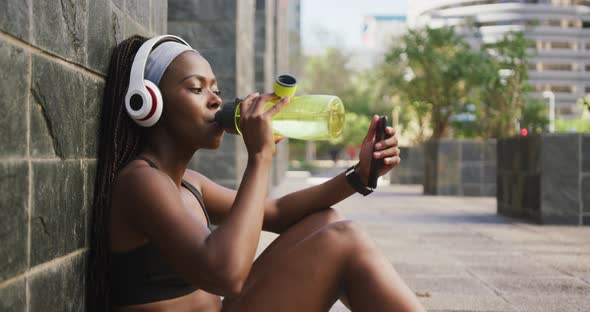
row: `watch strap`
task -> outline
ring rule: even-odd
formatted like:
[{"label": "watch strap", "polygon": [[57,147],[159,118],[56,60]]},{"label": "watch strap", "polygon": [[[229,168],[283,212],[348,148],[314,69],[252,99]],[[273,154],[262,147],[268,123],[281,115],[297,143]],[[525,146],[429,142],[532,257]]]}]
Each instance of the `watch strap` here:
[{"label": "watch strap", "polygon": [[346,178],[348,182],[355,191],[363,195],[364,196],[366,196],[373,192],[373,189],[363,184],[359,175],[356,170],[356,166],[350,166],[345,172]]}]

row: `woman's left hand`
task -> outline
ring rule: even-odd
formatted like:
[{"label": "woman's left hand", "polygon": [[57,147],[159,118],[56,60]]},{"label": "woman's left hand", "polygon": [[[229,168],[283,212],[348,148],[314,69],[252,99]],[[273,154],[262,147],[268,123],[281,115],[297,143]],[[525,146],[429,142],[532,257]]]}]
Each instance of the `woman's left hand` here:
[{"label": "woman's left hand", "polygon": [[[367,134],[363,141],[359,155],[359,163],[358,172],[364,184],[368,186],[368,179],[370,170],[371,158],[382,159],[383,162],[379,171],[378,176],[384,175],[399,164],[401,160],[399,156],[400,152],[398,145],[398,141],[395,135],[395,130],[391,127],[386,127],[384,139],[376,143],[375,141],[376,131],[379,118],[376,114],[373,117]],[[373,148],[375,152],[373,154]]]}]

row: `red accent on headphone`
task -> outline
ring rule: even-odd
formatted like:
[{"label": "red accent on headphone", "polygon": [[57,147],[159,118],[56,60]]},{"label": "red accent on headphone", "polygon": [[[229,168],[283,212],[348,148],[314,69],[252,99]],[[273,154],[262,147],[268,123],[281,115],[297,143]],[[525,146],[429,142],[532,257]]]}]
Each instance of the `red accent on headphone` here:
[{"label": "red accent on headphone", "polygon": [[149,113],[145,118],[141,119],[140,120],[140,121],[144,121],[147,120],[152,117],[153,114],[155,113],[157,105],[157,102],[155,94],[150,88],[146,86],[146,87],[150,94],[152,99],[152,105],[151,109]]}]

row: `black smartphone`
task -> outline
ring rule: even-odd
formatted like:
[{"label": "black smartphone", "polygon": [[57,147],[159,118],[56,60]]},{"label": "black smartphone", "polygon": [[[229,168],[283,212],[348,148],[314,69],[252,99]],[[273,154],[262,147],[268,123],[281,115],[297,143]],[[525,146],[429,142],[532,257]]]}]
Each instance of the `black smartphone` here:
[{"label": "black smartphone", "polygon": [[[371,159],[370,172],[368,184],[369,187],[375,189],[377,186],[377,181],[379,176],[378,173],[380,168],[383,163],[383,159],[376,159],[372,156],[376,149],[373,144],[373,151],[371,155]],[[387,116],[380,116],[377,124],[376,135],[374,144],[382,140],[385,136],[385,130],[387,126]]]}]

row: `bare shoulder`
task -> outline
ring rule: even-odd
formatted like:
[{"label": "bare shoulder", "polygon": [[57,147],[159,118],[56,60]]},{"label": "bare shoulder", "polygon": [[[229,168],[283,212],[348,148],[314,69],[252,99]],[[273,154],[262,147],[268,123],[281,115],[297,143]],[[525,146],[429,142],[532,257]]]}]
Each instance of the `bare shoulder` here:
[{"label": "bare shoulder", "polygon": [[237,193],[236,191],[222,186],[211,180],[204,175],[193,170],[187,169],[184,177],[187,181],[195,186],[202,194],[205,206],[213,224],[220,224],[228,215]]},{"label": "bare shoulder", "polygon": [[118,173],[113,186],[113,194],[121,194],[134,197],[141,193],[139,197],[143,198],[150,195],[145,191],[148,190],[154,191],[157,193],[165,192],[174,188],[174,184],[170,178],[164,173],[157,169],[151,167],[141,161],[131,161]]},{"label": "bare shoulder", "polygon": [[137,230],[145,233],[145,227],[151,225],[145,223],[153,223],[149,219],[161,217],[167,214],[173,213],[176,208],[180,206],[180,197],[179,192],[172,180],[166,174],[139,161],[132,161],[118,173],[113,185],[112,198],[112,207],[119,210],[115,212],[126,220]]},{"label": "bare shoulder", "polygon": [[186,168],[183,178],[185,180],[194,186],[201,192],[202,192],[202,185],[207,182],[210,181],[207,177],[200,173],[194,170]]}]

